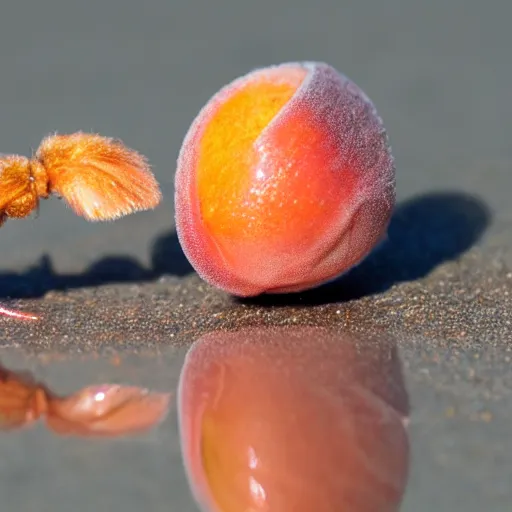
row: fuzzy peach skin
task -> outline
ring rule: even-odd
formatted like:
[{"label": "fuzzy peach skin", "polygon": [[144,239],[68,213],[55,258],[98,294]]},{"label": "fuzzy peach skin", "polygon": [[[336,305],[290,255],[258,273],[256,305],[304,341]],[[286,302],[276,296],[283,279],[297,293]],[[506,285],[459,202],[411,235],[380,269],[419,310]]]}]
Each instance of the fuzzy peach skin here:
[{"label": "fuzzy peach skin", "polygon": [[309,328],[267,330],[255,328],[230,333],[222,332],[208,334],[195,343],[187,354],[180,378],[178,393],[178,415],[183,459],[192,493],[203,512],[335,512],[349,510],[355,512],[395,512],[399,510],[407,479],[409,448],[405,414],[397,406],[400,402],[396,395],[403,390],[391,377],[388,370],[394,369],[392,352],[382,339],[365,341],[325,329]]},{"label": "fuzzy peach skin", "polygon": [[225,86],[202,109],[188,131],[179,154],[175,183],[176,229],[183,250],[196,271],[204,280],[234,295],[242,296],[299,291],[314,287],[343,273],[362,260],[385,235],[395,201],[395,173],[394,162],[383,125],[371,101],[359,87],[327,64],[307,62],[284,64],[254,71]]}]

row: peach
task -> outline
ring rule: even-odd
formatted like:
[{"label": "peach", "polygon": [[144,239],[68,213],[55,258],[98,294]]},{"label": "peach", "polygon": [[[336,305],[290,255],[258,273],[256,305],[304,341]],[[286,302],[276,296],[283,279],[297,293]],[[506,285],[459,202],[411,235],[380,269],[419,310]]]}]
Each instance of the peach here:
[{"label": "peach", "polygon": [[397,361],[389,345],[382,339],[365,341],[325,329],[308,328],[265,330],[255,328],[232,333],[220,332],[206,335],[193,345],[187,355],[180,379],[178,393],[178,412],[183,460],[193,495],[204,512],[238,512],[244,510],[274,512],[333,512],[343,510],[358,512],[397,512],[407,483],[409,443],[405,425],[407,414],[400,405],[404,392],[401,379],[391,378]]},{"label": "peach", "polygon": [[395,173],[394,162],[383,125],[372,102],[358,86],[327,64],[307,62],[283,64],[253,71],[222,88],[202,109],[190,127],[179,154],[175,182],[176,229],[183,250],[196,271],[204,280],[234,295],[242,296],[299,291],[317,286],[342,274],[364,258],[384,236],[395,202]]}]

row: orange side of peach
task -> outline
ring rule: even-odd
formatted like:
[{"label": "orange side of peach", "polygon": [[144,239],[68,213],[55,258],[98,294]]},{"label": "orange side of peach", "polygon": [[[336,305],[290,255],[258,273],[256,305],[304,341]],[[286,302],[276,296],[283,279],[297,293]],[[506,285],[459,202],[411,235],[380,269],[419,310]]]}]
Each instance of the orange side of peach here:
[{"label": "orange side of peach", "polygon": [[179,155],[175,183],[176,227],[184,252],[200,276],[210,283],[236,295],[245,296],[303,290],[325,282],[346,271],[367,255],[385,234],[395,200],[395,173],[393,159],[382,123],[372,103],[361,89],[330,66],[322,63],[288,63],[254,71],[225,86],[201,110],[187,133]]}]

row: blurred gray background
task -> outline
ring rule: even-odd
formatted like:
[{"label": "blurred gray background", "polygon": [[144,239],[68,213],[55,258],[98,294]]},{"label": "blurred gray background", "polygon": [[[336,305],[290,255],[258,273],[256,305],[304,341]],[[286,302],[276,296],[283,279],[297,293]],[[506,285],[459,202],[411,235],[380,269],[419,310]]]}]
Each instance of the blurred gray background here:
[{"label": "blurred gray background", "polygon": [[494,221],[484,240],[493,246],[511,245],[512,181],[510,132],[512,103],[509,99],[512,79],[510,20],[512,5],[505,0],[491,0],[485,4],[470,0],[344,0],[239,2],[226,0],[212,2],[158,0],[8,1],[2,4],[0,20],[0,117],[0,152],[30,154],[46,133],[85,130],[118,137],[149,157],[166,198],[157,211],[135,215],[110,224],[91,224],[77,217],[56,199],[42,202],[39,219],[9,221],[3,228],[0,272],[19,271],[38,264],[41,255],[49,255],[57,273],[78,273],[105,255],[132,256],[149,266],[155,238],[173,234],[173,179],[178,151],[190,123],[203,105],[222,85],[254,68],[290,60],[325,60],[357,82],[375,102],[388,130],[396,158],[399,200],[434,190],[448,189],[479,194],[494,212]]}]

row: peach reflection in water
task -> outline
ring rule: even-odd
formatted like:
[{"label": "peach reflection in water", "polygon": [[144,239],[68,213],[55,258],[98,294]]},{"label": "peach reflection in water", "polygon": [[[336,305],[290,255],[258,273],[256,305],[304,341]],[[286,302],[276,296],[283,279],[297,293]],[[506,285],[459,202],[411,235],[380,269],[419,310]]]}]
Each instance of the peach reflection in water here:
[{"label": "peach reflection in water", "polygon": [[62,435],[97,436],[119,436],[143,432],[153,427],[163,420],[168,410],[170,395],[163,393],[154,393],[142,388],[107,384],[87,387],[72,395],[63,397],[57,396],[43,384],[38,382],[28,373],[14,372],[0,367],[0,429],[9,430],[28,426],[38,420],[44,418],[48,427],[55,432]]},{"label": "peach reflection in water", "polygon": [[266,511],[271,512],[391,512],[399,509],[406,483],[408,466],[408,440],[405,425],[408,407],[399,364],[393,343],[385,339],[362,339],[319,328],[274,329],[247,329],[231,333],[215,333],[204,336],[189,350],[181,375],[178,396],[179,422],[184,462],[193,494],[204,512]]}]

